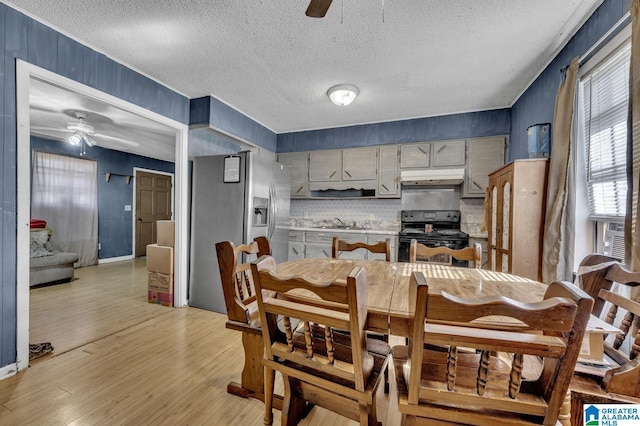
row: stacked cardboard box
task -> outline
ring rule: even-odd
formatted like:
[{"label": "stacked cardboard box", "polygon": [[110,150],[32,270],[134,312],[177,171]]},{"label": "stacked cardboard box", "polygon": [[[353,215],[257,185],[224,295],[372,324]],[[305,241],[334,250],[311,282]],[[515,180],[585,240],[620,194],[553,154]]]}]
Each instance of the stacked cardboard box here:
[{"label": "stacked cardboard box", "polygon": [[175,221],[157,221],[157,243],[148,245],[147,246],[148,296],[148,302],[168,306],[173,306],[174,263],[174,255]]}]

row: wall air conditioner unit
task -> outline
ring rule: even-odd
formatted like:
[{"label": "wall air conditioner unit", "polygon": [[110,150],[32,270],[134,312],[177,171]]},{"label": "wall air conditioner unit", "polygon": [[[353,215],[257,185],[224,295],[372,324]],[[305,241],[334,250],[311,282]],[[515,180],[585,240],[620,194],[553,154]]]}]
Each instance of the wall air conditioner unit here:
[{"label": "wall air conditioner unit", "polygon": [[624,224],[622,223],[609,222],[605,224],[605,229],[602,253],[606,255],[621,259],[623,262],[625,257],[624,236]]}]

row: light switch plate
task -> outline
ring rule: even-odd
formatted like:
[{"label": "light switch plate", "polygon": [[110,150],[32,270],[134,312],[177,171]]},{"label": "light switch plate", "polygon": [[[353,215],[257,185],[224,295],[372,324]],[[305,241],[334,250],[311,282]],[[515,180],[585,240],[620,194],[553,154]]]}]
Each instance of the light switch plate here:
[{"label": "light switch plate", "polygon": [[125,211],[132,211],[132,206],[130,205],[125,205],[124,208]]}]

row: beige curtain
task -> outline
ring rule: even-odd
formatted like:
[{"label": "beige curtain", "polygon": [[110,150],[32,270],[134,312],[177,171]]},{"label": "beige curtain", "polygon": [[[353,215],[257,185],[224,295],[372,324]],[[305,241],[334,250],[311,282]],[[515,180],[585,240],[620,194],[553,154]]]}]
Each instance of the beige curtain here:
[{"label": "beige curtain", "polygon": [[565,78],[558,90],[553,122],[547,191],[545,221],[543,243],[542,274],[542,282],[549,283],[558,279],[566,279],[564,267],[566,257],[561,258],[562,236],[562,227],[567,200],[567,190],[568,172],[572,141],[572,128],[575,92],[577,73],[579,65],[578,58],[574,58],[566,71]]},{"label": "beige curtain", "polygon": [[[628,130],[627,161],[627,176],[628,182],[627,205],[625,224],[625,263],[631,270],[636,271],[640,270],[640,236],[637,231],[639,215],[639,206],[640,168],[640,23],[638,17],[640,9],[640,0],[634,0],[631,7],[632,25],[632,37],[630,71],[629,113]],[[635,295],[634,300],[638,300],[638,295]]]}]

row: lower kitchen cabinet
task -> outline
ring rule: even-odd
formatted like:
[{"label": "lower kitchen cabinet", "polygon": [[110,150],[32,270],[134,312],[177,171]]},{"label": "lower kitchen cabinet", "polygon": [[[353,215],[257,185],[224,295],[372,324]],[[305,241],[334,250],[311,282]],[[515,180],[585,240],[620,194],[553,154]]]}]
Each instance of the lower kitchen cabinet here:
[{"label": "lower kitchen cabinet", "polygon": [[305,257],[305,244],[300,242],[291,242],[290,240],[289,245],[289,249],[288,260],[295,260],[304,259]]},{"label": "lower kitchen cabinet", "polygon": [[[331,258],[333,237],[337,236],[341,239],[351,243],[360,242],[364,242],[371,244],[390,238],[391,244],[391,260],[394,261],[397,257],[396,251],[397,243],[397,235],[383,234],[369,234],[361,232],[335,232],[323,230],[317,231],[289,231],[289,253],[288,260],[295,260],[307,258]],[[385,254],[370,253],[364,249],[358,249],[351,252],[345,252],[339,253],[339,258],[344,259],[374,260],[376,259],[385,260]]]}]

